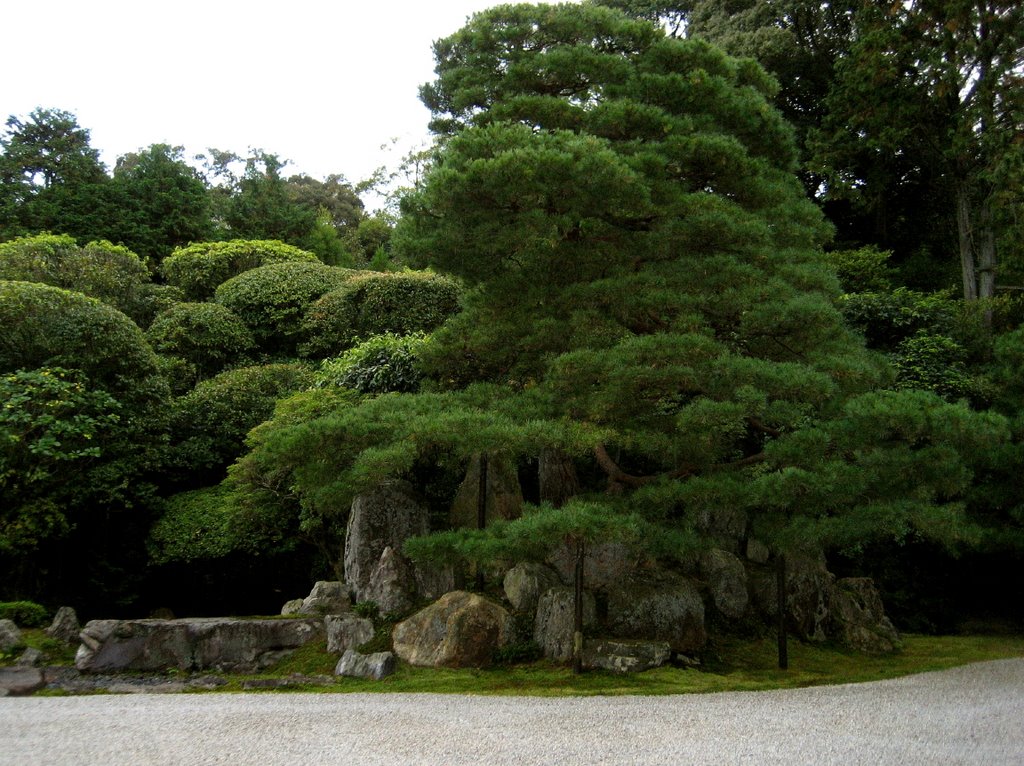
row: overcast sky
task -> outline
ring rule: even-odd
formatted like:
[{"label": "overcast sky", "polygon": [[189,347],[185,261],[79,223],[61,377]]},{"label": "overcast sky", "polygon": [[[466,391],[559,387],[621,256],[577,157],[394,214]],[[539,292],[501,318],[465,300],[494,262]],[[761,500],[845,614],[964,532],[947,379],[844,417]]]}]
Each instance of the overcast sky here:
[{"label": "overcast sky", "polygon": [[[459,29],[470,14],[499,4],[499,0],[316,0],[178,0],[169,4],[140,0],[28,0],[4,3],[0,18],[6,33],[0,51],[0,118],[26,115],[37,106],[73,111],[110,168],[119,155],[157,142],[184,146],[190,156],[209,147],[243,152],[256,147],[292,161],[286,172],[304,172],[319,178],[336,171],[357,182],[381,165],[396,166],[405,152],[426,138],[427,111],[418,100],[417,87],[433,77],[432,42]],[[400,146],[387,154],[379,148],[393,138],[400,138]]]}]

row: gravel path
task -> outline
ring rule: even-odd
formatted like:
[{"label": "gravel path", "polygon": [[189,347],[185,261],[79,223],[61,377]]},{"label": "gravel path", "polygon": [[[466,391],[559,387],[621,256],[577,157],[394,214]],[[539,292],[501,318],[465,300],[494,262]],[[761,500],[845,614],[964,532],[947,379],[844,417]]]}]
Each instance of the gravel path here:
[{"label": "gravel path", "polygon": [[121,695],[54,698],[0,698],[0,765],[51,766],[90,764],[258,764],[262,766],[309,764],[481,764],[486,765],[679,764],[1019,764],[1024,763],[1024,658],[985,663],[876,683],[786,691],[652,697],[544,698],[387,694],[305,694]]}]

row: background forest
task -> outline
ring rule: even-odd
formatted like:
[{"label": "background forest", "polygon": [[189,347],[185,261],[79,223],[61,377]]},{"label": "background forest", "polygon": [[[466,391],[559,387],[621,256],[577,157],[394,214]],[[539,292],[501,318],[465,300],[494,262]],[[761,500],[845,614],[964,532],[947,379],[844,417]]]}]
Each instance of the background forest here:
[{"label": "background forest", "polygon": [[[974,618],[1022,625],[1022,604],[1006,594],[1020,576],[1024,531],[1024,9],[1006,0],[897,4],[753,0],[659,3],[607,0],[564,6],[498,6],[435,45],[438,78],[420,91],[433,116],[434,146],[366,183],[288,174],[285,160],[264,150],[185,157],[180,148],[154,144],[104,167],[74,114],[46,107],[7,120],[0,148],[0,599],[70,604],[88,617],[144,614],[160,606],[182,613],[272,613],[316,580],[338,577],[347,510],[353,496],[393,476],[410,480],[430,505],[438,533],[408,553],[481,562],[541,554],[566,540],[626,539],[660,557],[681,559],[707,544],[709,521],[742,511],[750,533],[779,551],[824,547],[834,572],[873,575],[899,628],[949,631]],[[522,518],[481,533],[450,528],[450,500],[480,454],[515,465],[529,508]],[[384,210],[368,214],[359,195],[387,188]]]}]

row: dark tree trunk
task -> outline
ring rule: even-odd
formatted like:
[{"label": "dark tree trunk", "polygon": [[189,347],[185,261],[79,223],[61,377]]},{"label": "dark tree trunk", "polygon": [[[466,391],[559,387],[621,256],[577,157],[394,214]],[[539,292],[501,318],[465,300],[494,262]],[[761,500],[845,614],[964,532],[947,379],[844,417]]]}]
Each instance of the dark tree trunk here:
[{"label": "dark tree trunk", "polygon": [[[480,458],[479,482],[478,487],[477,520],[477,528],[481,530],[485,529],[487,525],[486,513],[487,497],[488,469],[488,459],[486,454],[481,453]],[[483,566],[477,562],[475,579],[476,589],[481,592],[484,588],[484,575]]]},{"label": "dark tree trunk", "polygon": [[569,499],[579,493],[580,487],[573,460],[570,456],[558,450],[546,448],[541,451],[539,459],[539,492],[541,501],[550,503],[555,507],[560,507]]},{"label": "dark tree trunk", "polygon": [[963,283],[964,299],[968,301],[976,300],[978,296],[978,287],[976,271],[976,261],[974,249],[974,238],[972,228],[971,204],[969,191],[963,184],[957,191],[957,224]]},{"label": "dark tree trunk", "polygon": [[573,648],[573,673],[579,675],[582,671],[583,633],[583,599],[585,546],[583,538],[577,538],[576,542],[574,580],[574,625]]},{"label": "dark tree trunk", "polygon": [[776,561],[777,612],[778,668],[784,670],[788,669],[788,652],[786,622],[787,610],[786,585],[786,567],[785,556],[779,552]]}]

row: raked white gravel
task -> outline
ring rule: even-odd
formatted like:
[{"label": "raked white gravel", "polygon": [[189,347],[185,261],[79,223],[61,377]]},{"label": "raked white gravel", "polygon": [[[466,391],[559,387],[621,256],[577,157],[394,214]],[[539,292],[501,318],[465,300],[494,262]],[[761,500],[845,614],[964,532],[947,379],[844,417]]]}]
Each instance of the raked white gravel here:
[{"label": "raked white gravel", "polygon": [[4,766],[74,766],[212,764],[275,766],[314,764],[480,764],[484,765],[685,764],[929,764],[1024,764],[1024,658],[983,663],[889,681],[788,691],[642,697],[541,698],[403,694],[150,694],[49,698],[0,698],[0,763]]}]

